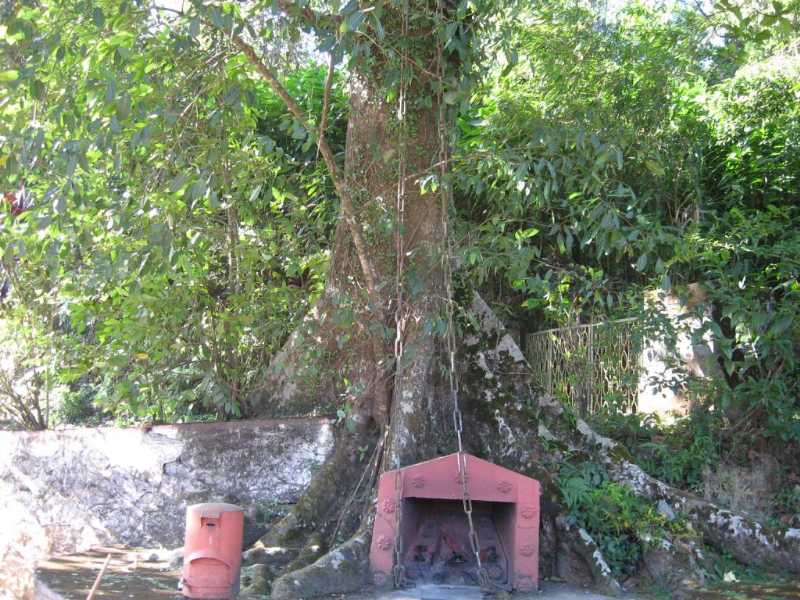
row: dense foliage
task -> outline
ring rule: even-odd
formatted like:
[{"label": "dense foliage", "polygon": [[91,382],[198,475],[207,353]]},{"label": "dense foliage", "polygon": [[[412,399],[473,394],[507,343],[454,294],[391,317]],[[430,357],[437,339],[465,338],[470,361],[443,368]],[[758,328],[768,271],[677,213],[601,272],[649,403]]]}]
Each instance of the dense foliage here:
[{"label": "dense foliage", "polygon": [[[318,297],[324,281],[338,204],[313,140],[225,38],[199,19],[178,20],[142,4],[97,1],[5,3],[1,32],[0,191],[31,200],[21,211],[3,202],[0,231],[2,347],[0,399],[8,417],[27,427],[110,418],[169,421],[247,415],[246,401],[264,368]],[[481,82],[468,99],[460,87],[444,100],[460,113],[454,142],[457,237],[462,281],[481,290],[514,329],[526,333],[552,326],[649,313],[642,297],[658,288],[682,295],[696,282],[704,292],[695,336],[713,339],[717,369],[709,380],[686,380],[700,412],[670,439],[693,438],[696,445],[663,446],[641,456],[649,469],[676,484],[694,488],[703,468],[733,436],[796,449],[800,436],[798,369],[800,239],[797,234],[800,157],[800,72],[796,34],[797,3],[720,3],[710,16],[686,5],[660,6],[630,1],[614,12],[578,0],[524,7],[503,31],[510,50],[498,64],[484,62]],[[267,13],[257,29],[266,54],[283,65],[282,81],[313,119],[322,113],[326,68],[317,64],[338,40],[324,40],[314,52],[298,32],[281,40]],[[345,142],[347,67],[341,65],[333,86],[328,137],[339,159]],[[348,2],[338,37],[345,40],[375,17]],[[487,36],[482,52],[491,55],[498,40]],[[448,44],[463,45],[461,33],[453,32]]]},{"label": "dense foliage", "polygon": [[635,4],[619,14],[615,22],[598,24],[598,13],[578,2],[545,7],[523,20],[518,29],[521,56],[516,67],[488,82],[485,94],[477,100],[474,118],[464,125],[463,147],[465,164],[478,154],[478,168],[463,169],[463,206],[467,220],[481,222],[480,228],[468,237],[467,260],[477,281],[493,280],[505,287],[498,295],[505,302],[515,297],[526,311],[519,316],[533,319],[537,329],[543,319],[555,324],[580,320],[594,313],[611,314],[622,305],[627,310],[642,299],[638,287],[649,282],[648,275],[666,273],[661,256],[668,254],[673,238],[685,227],[698,201],[694,158],[697,142],[675,127],[674,112],[682,86],[696,78],[703,54],[700,45],[702,31],[690,14],[669,15]]},{"label": "dense foliage", "polygon": [[797,398],[800,393],[800,368],[798,350],[800,315],[800,237],[797,232],[800,162],[800,58],[790,50],[744,66],[734,77],[706,93],[703,121],[712,142],[706,150],[703,172],[704,214],[697,226],[676,245],[671,265],[676,280],[702,280],[714,318],[705,324],[712,331],[719,357],[720,374],[709,396],[719,408],[735,417],[735,426],[744,429],[765,426],[767,434],[783,441],[800,440]]},{"label": "dense foliage", "polygon": [[[796,39],[742,29],[728,30],[727,43],[749,49],[728,52],[723,40],[709,40],[706,17],[681,7],[669,12],[632,2],[609,19],[579,2],[532,9],[518,25],[520,60],[490,80],[461,124],[459,209],[463,222],[463,263],[468,274],[523,333],[555,326],[642,315],[643,335],[665,337],[669,346],[682,331],[713,346],[715,366],[710,378],[698,380],[684,373],[675,350],[677,380],[665,382],[684,391],[719,420],[712,429],[725,438],[735,434],[795,448],[800,440],[800,407],[798,403],[798,272],[800,241],[796,234],[798,189],[798,60]],[[658,289],[687,299],[687,319],[669,321],[642,299]]]},{"label": "dense foliage", "polygon": [[627,487],[611,481],[603,467],[593,462],[583,462],[576,465],[567,462],[560,470],[557,482],[564,501],[571,513],[571,518],[578,526],[590,531],[615,577],[628,577],[636,572],[646,545],[655,546],[662,542],[662,534],[665,529],[677,534],[684,532],[687,525],[679,521],[671,522],[652,505],[639,498]]},{"label": "dense foliage", "polygon": [[[14,8],[4,21],[4,52],[12,68],[2,74],[9,93],[1,105],[4,191],[25,190],[33,205],[16,216],[4,210],[0,242],[5,280],[12,282],[1,309],[11,339],[29,339],[22,334],[35,330],[32,345],[58,349],[45,360],[58,365],[49,378],[71,388],[61,418],[72,421],[99,409],[119,418],[169,421],[207,413],[221,417],[242,415],[242,400],[260,371],[314,301],[324,280],[327,246],[337,206],[309,135],[287,116],[281,102],[245,68],[242,58],[229,55],[224,40],[213,36],[191,41],[198,33],[191,23],[180,31],[161,26],[155,14],[131,5],[126,12],[99,2],[87,13],[82,5],[57,4]],[[325,69],[312,64],[292,74],[286,85],[314,113],[320,112]],[[343,97],[337,85],[329,119],[341,152],[344,124]],[[19,348],[27,363],[38,354]]]}]

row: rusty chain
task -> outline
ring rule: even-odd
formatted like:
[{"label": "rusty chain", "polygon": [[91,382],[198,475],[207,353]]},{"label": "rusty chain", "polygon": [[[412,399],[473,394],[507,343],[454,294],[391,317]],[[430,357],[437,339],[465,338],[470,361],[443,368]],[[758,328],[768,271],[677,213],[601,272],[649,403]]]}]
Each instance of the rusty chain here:
[{"label": "rusty chain", "polygon": [[[458,447],[457,454],[458,472],[457,476],[461,486],[463,508],[468,523],[470,547],[475,558],[478,583],[482,588],[487,589],[491,587],[489,576],[482,562],[480,540],[474,524],[472,499],[468,487],[468,460],[463,448],[463,414],[460,408],[459,397],[459,386],[456,374],[456,343],[454,319],[455,307],[453,283],[452,263],[454,259],[453,239],[449,226],[449,211],[451,203],[451,188],[446,179],[447,167],[449,159],[446,123],[446,110],[441,85],[439,93],[439,115],[438,122],[439,144],[440,186],[442,197],[442,221],[446,252],[443,253],[443,275],[446,295],[445,299],[447,320],[446,327],[447,350],[449,357],[449,383],[453,406],[453,421]],[[437,45],[437,60],[439,80],[443,83],[445,79],[445,64],[442,45],[440,40]],[[444,22],[443,4],[441,0],[437,4],[437,13],[440,23]]]},{"label": "rusty chain", "polygon": [[[400,90],[398,100],[397,118],[400,123],[399,136],[398,179],[396,198],[396,224],[395,228],[396,260],[396,295],[395,318],[396,332],[394,344],[395,365],[396,373],[400,366],[404,349],[403,343],[406,318],[403,312],[404,297],[403,290],[403,278],[405,251],[404,244],[404,222],[407,169],[406,150],[407,135],[406,120],[406,91],[408,85],[406,67],[406,59],[407,51],[404,46],[400,70]],[[394,588],[403,588],[408,584],[403,558],[402,521],[403,483],[400,461],[395,464],[395,518],[394,563],[392,570]],[[403,0],[403,15],[401,29],[403,44],[407,42],[408,22],[408,1]]]},{"label": "rusty chain", "polygon": [[[475,557],[478,583],[484,588],[490,587],[490,581],[480,555],[480,540],[474,524],[472,499],[468,487],[468,460],[463,448],[463,417],[459,403],[459,388],[456,376],[456,346],[454,320],[454,297],[452,283],[453,241],[449,230],[448,217],[450,202],[450,189],[445,180],[448,158],[445,108],[441,88],[438,94],[439,108],[438,130],[439,136],[439,163],[441,171],[442,217],[446,250],[443,254],[443,277],[445,285],[447,322],[446,327],[447,346],[449,357],[449,383],[453,406],[453,421],[458,447],[457,455],[458,471],[457,476],[461,486],[463,509],[467,519],[470,548]],[[404,266],[403,230],[406,170],[405,125],[407,76],[406,71],[407,51],[404,47],[404,59],[401,64],[398,118],[401,122],[400,135],[399,173],[396,206],[397,214],[396,239],[397,266],[396,281],[397,304],[395,308],[396,331],[395,344],[395,359],[399,365],[403,353],[402,332],[405,319],[402,313],[402,273]],[[395,467],[395,527],[393,581],[395,588],[402,588],[408,584],[403,558],[402,521],[403,483],[401,467],[398,463]],[[437,58],[440,81],[444,82],[444,65],[442,44],[439,40],[437,47]],[[408,2],[403,2],[402,32],[404,42],[407,38],[408,24]],[[440,22],[445,22],[441,0],[437,6],[437,12]]]},{"label": "rusty chain", "polygon": [[482,563],[480,552],[480,540],[474,524],[473,513],[473,503],[468,487],[468,461],[467,456],[463,449],[463,415],[460,409],[458,380],[455,375],[455,350],[454,315],[451,277],[447,277],[446,281],[447,295],[447,313],[448,317],[447,330],[448,351],[450,359],[449,372],[450,388],[453,404],[453,420],[458,446],[457,457],[458,471],[457,478],[461,485],[463,509],[467,519],[469,534],[468,532],[470,546],[476,562],[476,572],[479,585],[483,588],[490,588],[490,580],[487,572]]},{"label": "rusty chain", "polygon": [[398,465],[395,472],[395,529],[394,556],[394,563],[392,571],[393,581],[395,588],[401,588],[407,586],[407,580],[403,561],[402,522],[402,501],[403,485],[402,472]]}]

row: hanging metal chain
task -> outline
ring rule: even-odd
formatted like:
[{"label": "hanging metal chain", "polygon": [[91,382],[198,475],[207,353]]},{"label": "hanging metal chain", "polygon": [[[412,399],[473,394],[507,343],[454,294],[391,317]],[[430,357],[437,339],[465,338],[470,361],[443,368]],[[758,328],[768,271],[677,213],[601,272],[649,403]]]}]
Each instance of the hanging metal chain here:
[{"label": "hanging metal chain", "polygon": [[394,554],[394,563],[392,571],[394,587],[401,588],[407,586],[407,580],[405,568],[403,560],[402,521],[403,483],[402,472],[398,465],[396,469],[395,482],[395,531]]},{"label": "hanging metal chain", "polygon": [[[484,588],[490,588],[490,580],[487,572],[482,563],[480,540],[474,524],[472,499],[468,487],[468,461],[467,456],[463,449],[463,415],[460,408],[458,379],[455,375],[455,352],[454,313],[454,303],[451,280],[452,276],[450,269],[445,270],[451,275],[446,278],[447,308],[447,340],[449,359],[449,372],[450,388],[453,404],[453,420],[458,446],[457,456],[458,480],[461,485],[463,509],[467,519],[469,542],[476,564],[476,572],[479,585]],[[445,263],[450,262],[446,258]]]},{"label": "hanging metal chain", "polygon": [[[394,346],[395,370],[399,370],[404,350],[403,343],[406,320],[404,309],[403,278],[405,253],[404,240],[404,222],[407,169],[406,153],[407,149],[406,106],[406,92],[408,84],[408,78],[406,70],[407,54],[406,44],[408,39],[408,0],[403,0],[401,34],[401,43],[404,44],[400,69],[400,89],[398,101],[397,116],[399,123],[399,144],[398,177],[396,200],[395,250],[396,254],[396,293],[395,320],[396,332]],[[408,585],[403,557],[402,519],[403,507],[403,479],[399,461],[395,466],[395,520],[394,563],[392,571],[394,588],[401,588]]]},{"label": "hanging metal chain", "polygon": [[[446,178],[449,163],[448,140],[446,124],[446,111],[443,95],[445,72],[442,44],[440,40],[437,45],[437,62],[440,85],[439,98],[439,115],[438,122],[439,144],[440,187],[442,199],[442,223],[446,250],[443,257],[443,276],[445,289],[446,317],[446,337],[449,366],[448,370],[450,391],[453,404],[453,423],[458,444],[457,456],[458,470],[457,477],[461,485],[463,509],[467,519],[469,542],[476,564],[476,572],[479,585],[483,588],[490,588],[490,580],[487,572],[482,563],[480,542],[473,518],[473,504],[468,485],[468,460],[463,448],[463,417],[459,401],[459,386],[456,374],[456,342],[454,318],[455,308],[452,266],[454,259],[454,244],[449,225],[449,212],[452,200],[452,190]],[[444,22],[443,6],[441,0],[437,3],[437,16],[441,26]]]},{"label": "hanging metal chain", "polygon": [[[406,319],[404,312],[403,278],[405,254],[404,238],[406,182],[407,174],[407,157],[406,95],[407,85],[406,58],[407,52],[404,46],[401,54],[402,58],[400,69],[400,89],[398,98],[397,117],[399,124],[399,138],[398,179],[396,195],[395,251],[396,255],[396,298],[395,315],[396,333],[394,345],[395,364],[399,365],[403,352],[403,342]],[[403,16],[401,28],[402,43],[406,44],[408,28],[408,2],[403,1]]]}]

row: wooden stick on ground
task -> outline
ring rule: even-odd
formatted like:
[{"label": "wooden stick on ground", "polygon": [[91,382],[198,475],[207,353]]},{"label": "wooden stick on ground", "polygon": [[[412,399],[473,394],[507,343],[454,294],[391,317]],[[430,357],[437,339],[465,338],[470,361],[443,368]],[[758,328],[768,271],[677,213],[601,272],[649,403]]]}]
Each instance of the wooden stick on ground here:
[{"label": "wooden stick on ground", "polygon": [[107,567],[111,559],[112,554],[108,553],[106,558],[96,578],[92,587],[87,596],[86,600],[92,600]]}]

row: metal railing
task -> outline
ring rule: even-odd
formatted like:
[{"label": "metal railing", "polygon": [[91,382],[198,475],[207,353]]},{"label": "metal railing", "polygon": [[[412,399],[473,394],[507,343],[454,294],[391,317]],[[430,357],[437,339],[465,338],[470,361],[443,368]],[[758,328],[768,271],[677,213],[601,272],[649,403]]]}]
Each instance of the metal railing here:
[{"label": "metal railing", "polygon": [[570,404],[577,413],[583,415],[604,411],[627,413],[636,411],[638,380],[640,372],[641,338],[638,332],[638,320],[633,318],[578,325],[540,331],[526,336],[525,353],[536,377],[546,392]]}]

